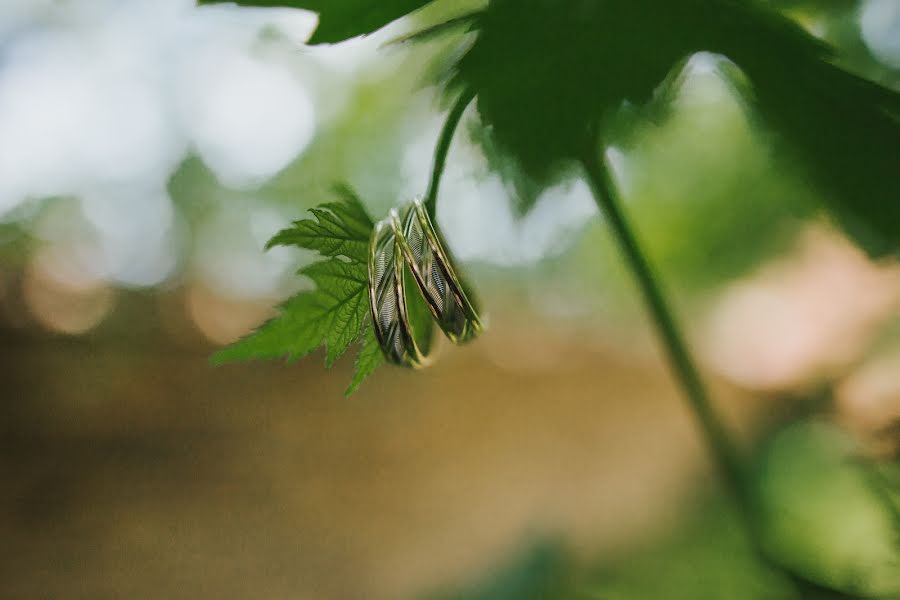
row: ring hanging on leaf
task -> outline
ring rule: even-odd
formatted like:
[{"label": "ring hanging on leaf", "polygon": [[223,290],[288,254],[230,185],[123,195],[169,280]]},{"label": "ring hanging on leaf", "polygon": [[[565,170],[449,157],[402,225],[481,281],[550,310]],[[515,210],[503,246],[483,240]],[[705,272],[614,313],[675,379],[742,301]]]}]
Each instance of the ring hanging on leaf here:
[{"label": "ring hanging on leaf", "polygon": [[[406,367],[420,368],[429,365],[434,321],[454,344],[462,344],[472,340],[483,331],[484,326],[472,293],[458,274],[454,261],[422,202],[418,199],[398,210],[392,209],[389,217],[377,224],[371,237],[369,255],[369,297],[374,329],[382,350],[389,362]],[[414,287],[419,294],[408,293]]]},{"label": "ring hanging on leaf", "polygon": [[370,243],[368,273],[369,300],[375,333],[384,354],[389,362],[405,367],[422,368],[430,364],[429,357],[432,347],[434,326],[423,301],[417,294],[409,294],[409,288],[415,288],[414,279],[405,261],[395,225],[397,218],[396,211],[392,210],[390,216],[376,225]]},{"label": "ring hanging on leaf", "polygon": [[398,240],[421,293],[427,302],[438,325],[448,338],[455,344],[463,344],[475,339],[485,328],[472,292],[455,268],[455,262],[420,198],[403,209],[394,225],[395,231],[399,230]]}]

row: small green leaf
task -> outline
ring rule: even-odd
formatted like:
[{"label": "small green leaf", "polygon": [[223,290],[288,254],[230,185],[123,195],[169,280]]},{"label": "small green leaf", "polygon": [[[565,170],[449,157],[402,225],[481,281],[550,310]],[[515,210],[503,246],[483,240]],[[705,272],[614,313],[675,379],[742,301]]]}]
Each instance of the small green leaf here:
[{"label": "small green leaf", "polygon": [[277,246],[293,246],[316,251],[327,257],[344,256],[363,265],[366,265],[369,239],[373,226],[373,222],[353,192],[345,188],[336,188],[337,192],[342,195],[342,202],[326,203],[309,211],[317,218],[297,221],[291,227],[280,232],[269,241],[267,249]]},{"label": "small green leaf", "polygon": [[344,354],[351,343],[358,337],[369,311],[367,269],[364,264],[334,260],[315,263],[303,269],[301,273],[311,278],[316,284],[316,295],[324,309],[319,317],[325,332],[324,341],[327,351],[326,363],[329,367]]},{"label": "small green leaf", "polygon": [[[319,13],[320,17],[319,25],[309,43],[314,45],[336,43],[358,36],[367,35],[412,12],[428,4],[432,0],[237,0],[237,4],[244,6],[265,7],[283,7],[303,9]],[[199,0],[200,4],[220,3],[227,0]]]},{"label": "small green leaf", "polygon": [[316,293],[302,293],[290,299],[280,307],[280,315],[264,324],[254,333],[216,353],[212,359],[213,364],[218,366],[230,363],[257,359],[266,360],[280,358],[291,360],[299,359],[313,351],[321,345],[324,335],[321,319],[323,312]]},{"label": "small green leaf", "polygon": [[361,347],[357,358],[355,373],[350,385],[346,390],[345,395],[349,396],[356,392],[365,379],[381,366],[385,364],[385,359],[379,343],[375,336],[373,328],[370,325],[362,335]]},{"label": "small green leaf", "polygon": [[214,365],[246,360],[285,358],[289,360],[299,359],[322,346],[326,348],[326,365],[330,367],[353,343],[361,340],[363,345],[357,365],[357,371],[348,393],[355,391],[366,377],[384,362],[377,341],[373,345],[370,339],[373,335],[368,333],[361,337],[369,322],[368,273],[367,261],[369,240],[374,224],[356,195],[347,188],[338,188],[341,201],[323,204],[311,210],[313,218],[299,221],[275,236],[266,247],[293,246],[318,251],[325,259],[303,268],[300,273],[310,278],[315,285],[315,290],[302,292],[282,305],[278,316],[262,326],[259,330],[213,356]]}]

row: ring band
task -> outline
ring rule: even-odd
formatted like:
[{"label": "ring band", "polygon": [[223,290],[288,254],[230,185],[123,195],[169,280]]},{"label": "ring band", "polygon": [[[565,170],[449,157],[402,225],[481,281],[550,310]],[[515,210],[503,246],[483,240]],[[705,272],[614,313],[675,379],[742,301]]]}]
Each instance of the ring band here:
[{"label": "ring band", "polygon": [[391,220],[397,242],[405,257],[421,294],[425,299],[437,324],[449,339],[456,344],[464,344],[473,340],[484,330],[484,324],[480,316],[475,297],[455,267],[455,262],[421,199],[417,198],[400,212],[392,211]]},{"label": "ring band", "polygon": [[428,355],[432,347],[433,327],[430,320],[426,331],[415,331],[410,318],[409,298],[407,293],[408,275],[409,270],[405,262],[400,242],[393,225],[398,216],[393,210],[390,217],[378,223],[373,232],[369,249],[369,302],[375,333],[387,361],[397,365],[414,368],[421,368],[429,365]]}]

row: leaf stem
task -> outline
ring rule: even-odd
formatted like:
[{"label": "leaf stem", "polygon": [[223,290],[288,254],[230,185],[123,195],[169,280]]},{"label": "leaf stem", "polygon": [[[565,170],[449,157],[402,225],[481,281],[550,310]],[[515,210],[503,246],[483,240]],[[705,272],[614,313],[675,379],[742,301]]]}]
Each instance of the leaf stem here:
[{"label": "leaf stem", "polygon": [[657,277],[628,222],[622,210],[617,188],[604,158],[597,155],[596,145],[591,144],[581,161],[596,202],[609,221],[621,251],[639,285],[647,307],[666,351],[669,363],[699,424],[724,483],[738,504],[744,519],[753,528],[753,513],[746,487],[744,462],[727,431],[712,406],[707,389],[703,382]]},{"label": "leaf stem", "polygon": [[439,139],[435,154],[431,179],[424,204],[430,216],[435,220],[437,200],[441,181],[445,168],[448,154],[455,133],[465,111],[476,95],[473,89],[465,89],[455,103],[447,118]]}]

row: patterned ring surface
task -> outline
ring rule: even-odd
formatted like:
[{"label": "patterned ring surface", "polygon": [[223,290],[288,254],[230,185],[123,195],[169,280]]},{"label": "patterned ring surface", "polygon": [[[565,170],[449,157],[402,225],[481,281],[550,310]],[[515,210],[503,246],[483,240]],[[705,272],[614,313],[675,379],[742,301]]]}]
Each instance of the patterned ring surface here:
[{"label": "patterned ring surface", "polygon": [[420,292],[427,302],[437,324],[449,339],[456,344],[464,344],[476,338],[485,329],[474,294],[456,269],[454,260],[443,241],[443,237],[435,226],[421,199],[416,199],[413,203],[404,207],[400,212],[392,211],[392,225],[398,244],[406,259]]},{"label": "patterned ring surface", "polygon": [[375,334],[388,361],[394,364],[407,367],[420,368],[429,365],[428,355],[432,344],[433,325],[429,320],[428,331],[416,331],[411,322],[407,283],[412,277],[407,275],[408,269],[393,225],[397,218],[396,211],[392,211],[391,216],[377,224],[371,238],[369,252],[369,299]]}]

